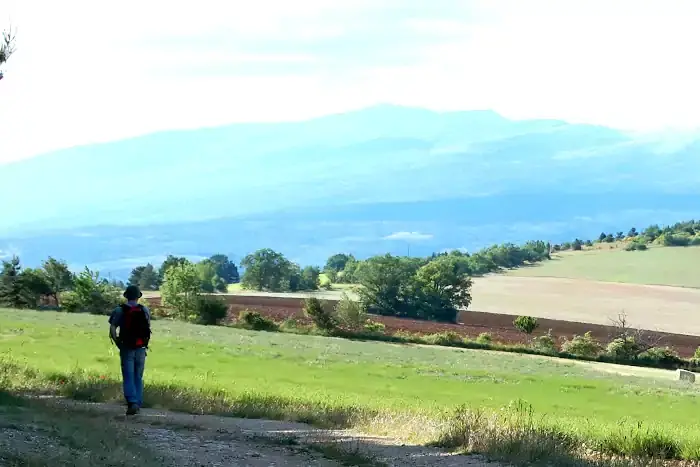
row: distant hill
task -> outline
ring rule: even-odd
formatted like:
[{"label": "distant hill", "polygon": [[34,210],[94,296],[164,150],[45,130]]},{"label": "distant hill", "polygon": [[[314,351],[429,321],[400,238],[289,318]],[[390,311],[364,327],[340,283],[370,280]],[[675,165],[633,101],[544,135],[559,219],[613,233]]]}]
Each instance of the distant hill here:
[{"label": "distant hill", "polygon": [[[476,247],[500,241],[550,237],[554,242],[625,225],[671,222],[700,216],[700,138],[637,137],[609,128],[550,120],[513,121],[489,111],[439,113],[421,109],[385,105],[301,122],[233,125],[216,128],[163,132],[116,142],[71,148],[0,166],[3,188],[13,201],[0,203],[0,252],[18,251],[29,263],[49,253],[79,264],[98,264],[117,272],[137,258],[158,257],[171,253],[198,256],[220,250],[238,257],[259,246],[277,247],[303,262],[316,262],[334,252],[344,250],[366,255],[387,251],[423,253],[443,248]],[[103,227],[128,224],[139,225],[133,229]]]}]

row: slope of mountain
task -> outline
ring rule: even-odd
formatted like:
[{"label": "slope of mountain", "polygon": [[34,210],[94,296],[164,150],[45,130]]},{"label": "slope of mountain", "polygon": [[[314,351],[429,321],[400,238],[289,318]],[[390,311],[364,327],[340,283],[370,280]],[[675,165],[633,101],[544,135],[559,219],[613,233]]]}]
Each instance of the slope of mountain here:
[{"label": "slope of mountain", "polygon": [[[238,256],[260,246],[276,246],[304,262],[316,261],[337,250],[351,250],[361,255],[406,248],[405,238],[420,239],[411,251],[474,246],[507,240],[600,233],[601,228],[622,228],[630,223],[671,222],[682,217],[697,217],[700,206],[700,140],[688,136],[681,140],[630,135],[608,128],[549,120],[513,121],[489,111],[436,113],[428,110],[385,105],[301,122],[232,125],[224,127],[158,133],[116,142],[66,149],[0,167],[5,193],[14,193],[11,203],[0,204],[0,251],[21,251],[27,260],[50,253],[78,263],[109,264],[172,253],[198,255],[222,250]],[[127,229],[98,226],[134,226]]]}]

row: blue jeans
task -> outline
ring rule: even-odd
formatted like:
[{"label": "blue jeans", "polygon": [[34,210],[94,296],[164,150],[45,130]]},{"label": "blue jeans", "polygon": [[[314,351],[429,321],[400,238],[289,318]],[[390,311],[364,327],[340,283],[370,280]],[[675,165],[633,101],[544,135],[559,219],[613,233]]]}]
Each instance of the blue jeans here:
[{"label": "blue jeans", "polygon": [[123,392],[127,403],[131,404],[135,404],[140,408],[143,403],[143,377],[146,355],[146,348],[140,348],[138,349],[120,350],[121,367],[123,382]]}]

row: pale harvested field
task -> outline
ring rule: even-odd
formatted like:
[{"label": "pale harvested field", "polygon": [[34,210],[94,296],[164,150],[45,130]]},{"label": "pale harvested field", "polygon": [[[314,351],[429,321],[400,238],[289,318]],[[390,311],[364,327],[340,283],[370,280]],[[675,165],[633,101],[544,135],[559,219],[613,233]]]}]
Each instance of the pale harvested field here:
[{"label": "pale harvested field", "polygon": [[[473,301],[468,310],[483,312],[517,315],[527,315],[543,318],[606,325],[610,325],[622,312],[626,314],[629,326],[649,330],[700,336],[700,289],[677,287],[630,284],[594,281],[582,279],[539,277],[519,277],[507,275],[494,275],[475,279],[472,293]],[[338,300],[343,291],[338,290],[309,293],[272,293],[237,290],[229,295],[300,298],[315,296],[321,299]]]},{"label": "pale harvested field", "polygon": [[494,313],[528,315],[545,318],[608,325],[622,312],[626,313],[629,326],[673,333],[700,335],[700,290],[687,288],[599,282],[579,279],[520,277],[496,275],[474,280],[472,310]]}]

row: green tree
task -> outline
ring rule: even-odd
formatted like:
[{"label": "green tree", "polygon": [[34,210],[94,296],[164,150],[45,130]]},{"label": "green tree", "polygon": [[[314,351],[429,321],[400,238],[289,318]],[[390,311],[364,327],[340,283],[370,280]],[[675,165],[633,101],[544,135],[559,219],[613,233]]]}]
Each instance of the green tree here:
[{"label": "green tree", "polygon": [[159,269],[159,276],[161,284],[164,280],[166,271],[173,266],[190,263],[187,259],[183,257],[177,257],[172,255],[168,255],[166,259],[162,264]]},{"label": "green tree", "polygon": [[57,306],[60,306],[59,298],[61,293],[71,289],[73,287],[74,279],[74,275],[69,269],[65,261],[50,257],[42,263],[42,267],[49,285],[50,289],[49,295],[53,297]]},{"label": "green tree", "polygon": [[145,270],[145,266],[138,266],[131,270],[131,272],[127,283],[129,285],[134,285],[139,286],[140,284],[142,275],[144,270]]},{"label": "green tree", "polygon": [[217,265],[209,259],[196,263],[196,270],[201,282],[201,289],[207,293],[220,292],[226,292],[227,288],[227,284],[225,280],[217,274]]},{"label": "green tree", "polygon": [[184,262],[172,266],[166,269],[165,275],[165,279],[161,288],[161,292],[164,304],[173,310],[174,314],[179,318],[185,320],[190,320],[196,317],[197,306],[202,290],[202,281],[196,266],[189,262]]},{"label": "green tree", "polygon": [[634,238],[638,236],[637,228],[633,227],[628,231],[627,237],[632,238]]},{"label": "green tree", "polygon": [[19,258],[15,256],[11,260],[2,262],[2,270],[0,273],[0,306],[19,308],[25,308],[31,303],[31,299],[27,295],[27,291],[24,286],[21,273],[22,269]]},{"label": "green tree", "polygon": [[538,321],[536,318],[528,316],[520,316],[515,319],[513,323],[515,328],[526,334],[531,334],[539,325]]},{"label": "green tree", "polygon": [[577,237],[571,245],[571,249],[574,251],[581,251],[583,246],[583,242],[579,239]]},{"label": "green tree", "polygon": [[260,249],[253,253],[248,255],[242,260],[241,265],[245,270],[241,281],[243,288],[261,291],[269,291],[276,292],[288,290],[290,286],[290,280],[292,269],[292,264],[280,253],[268,248],[269,249]]},{"label": "green tree", "polygon": [[414,299],[419,301],[413,305],[418,309],[417,317],[433,320],[455,322],[460,308],[467,308],[471,302],[471,292],[472,282],[469,276],[461,272],[459,262],[456,258],[447,256],[438,258],[421,267],[415,274],[415,281],[416,293]]},{"label": "green tree", "polygon": [[663,233],[659,225],[655,224],[646,228],[642,233],[643,236],[647,238],[649,242],[651,242],[657,239]]},{"label": "green tree", "polygon": [[604,232],[602,232],[599,236],[599,238],[598,238],[600,242],[604,242],[606,239],[608,235]]},{"label": "green tree", "polygon": [[301,282],[300,286],[298,290],[318,290],[320,281],[319,279],[320,273],[320,268],[313,266],[307,266],[301,270]]},{"label": "green tree", "polygon": [[348,260],[345,264],[344,269],[336,273],[335,280],[339,283],[356,283],[356,272],[361,263],[352,256]]},{"label": "green tree", "polygon": [[151,263],[148,264],[142,268],[138,283],[138,285],[141,290],[149,290],[151,291],[158,290],[160,286],[160,280],[159,273]]},{"label": "green tree", "polygon": [[75,277],[72,291],[66,292],[62,295],[62,300],[63,308],[70,312],[76,312],[96,314],[108,314],[121,302],[121,291],[110,284],[108,280],[100,277],[99,272],[93,271],[86,267],[83,271]]},{"label": "green tree", "polygon": [[20,275],[20,281],[26,306],[29,308],[37,308],[39,305],[42,297],[53,296],[50,284],[44,270],[40,269],[24,268]]},{"label": "green tree", "polygon": [[383,315],[412,316],[410,305],[410,295],[414,288],[413,280],[416,272],[422,264],[414,259],[397,257],[387,254],[383,256],[375,256],[364,261],[355,273],[357,281],[362,287],[358,289],[361,303],[367,310]]},{"label": "green tree", "polygon": [[210,257],[209,260],[216,268],[216,275],[220,277],[226,284],[232,284],[240,282],[239,272],[236,264],[229,260],[228,256],[221,254],[217,254]]},{"label": "green tree", "polygon": [[341,253],[340,254],[336,254],[328,258],[324,267],[324,272],[328,273],[331,272],[336,274],[344,270],[349,261],[356,261],[353,255],[349,254]]}]

